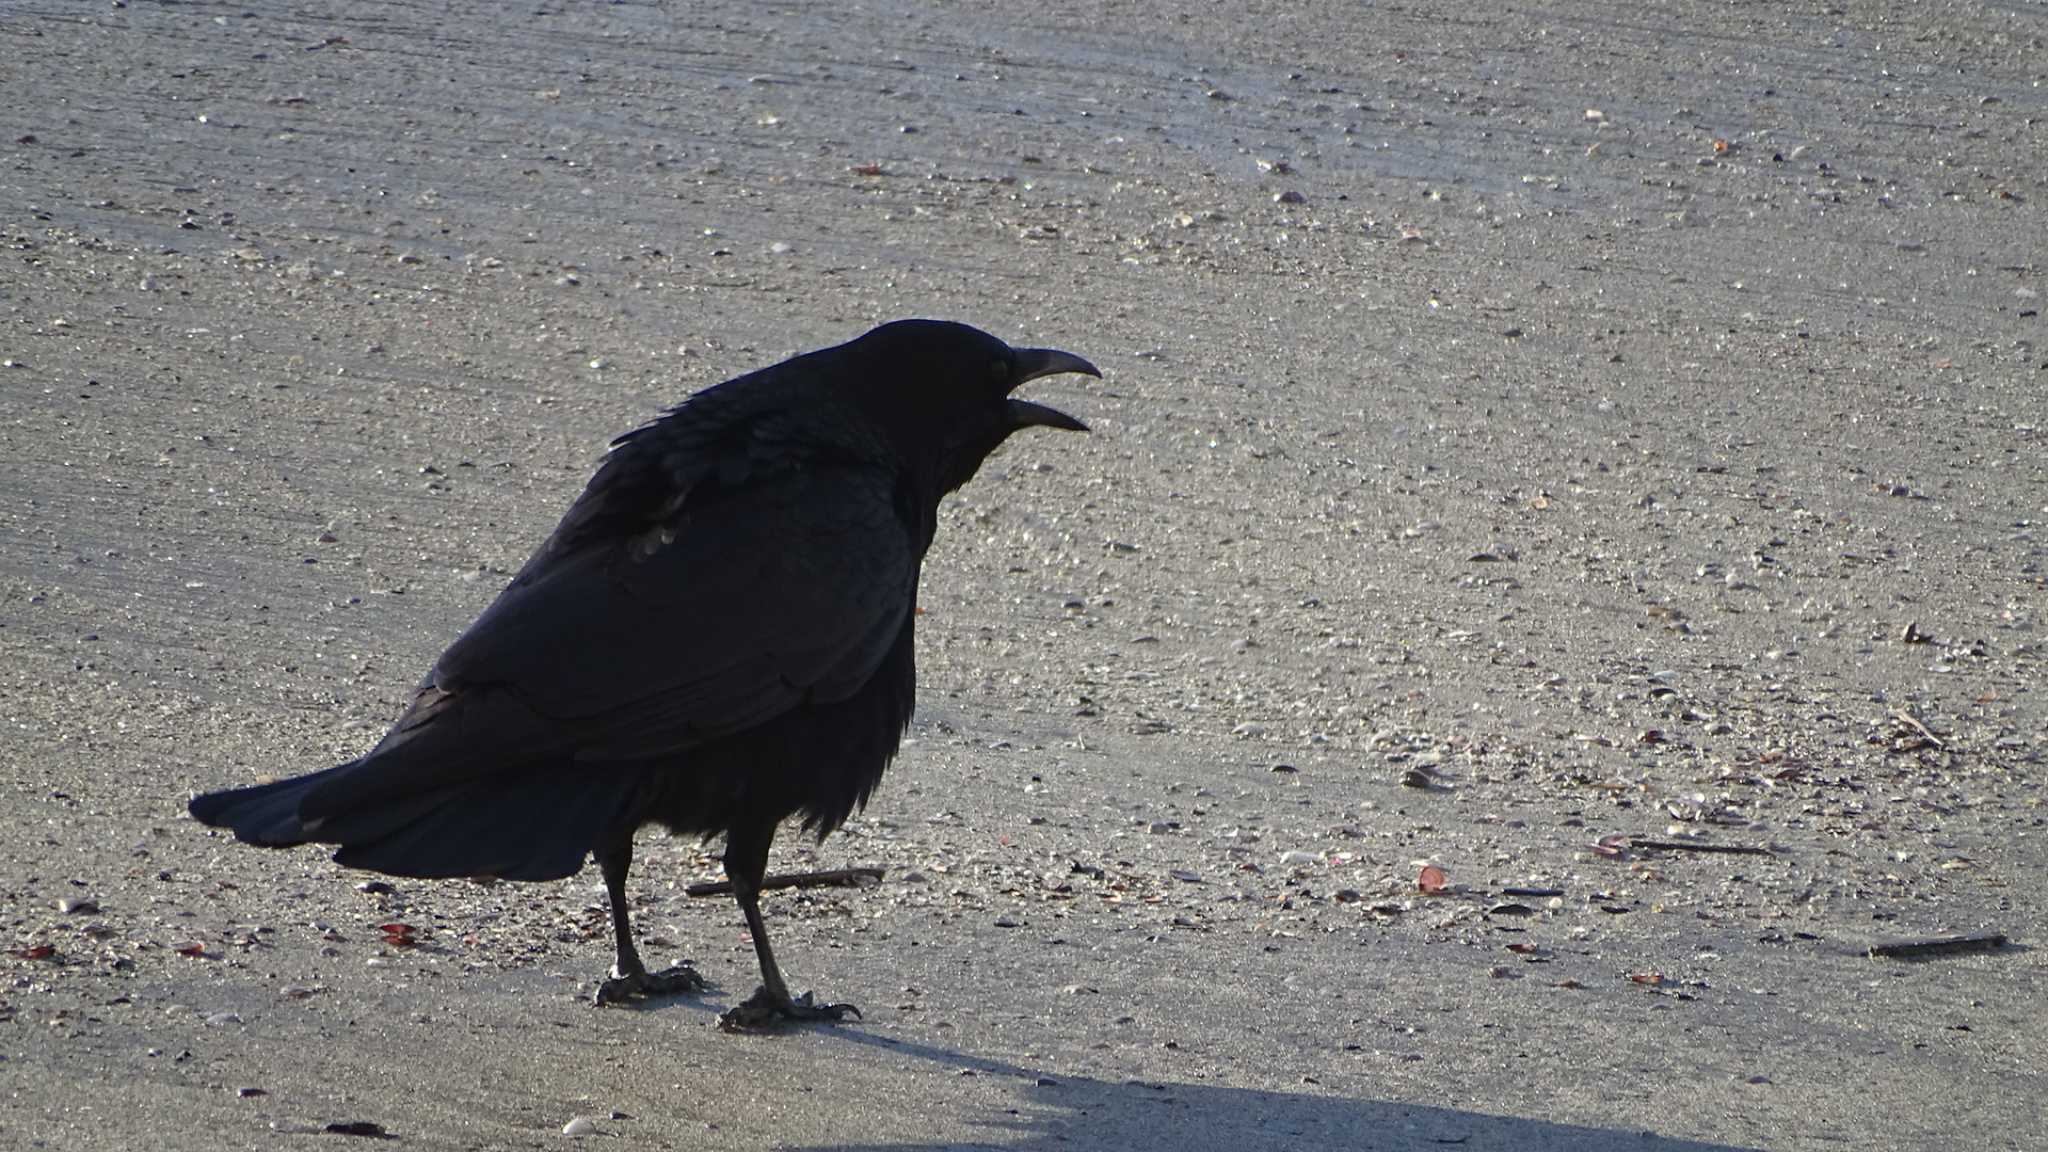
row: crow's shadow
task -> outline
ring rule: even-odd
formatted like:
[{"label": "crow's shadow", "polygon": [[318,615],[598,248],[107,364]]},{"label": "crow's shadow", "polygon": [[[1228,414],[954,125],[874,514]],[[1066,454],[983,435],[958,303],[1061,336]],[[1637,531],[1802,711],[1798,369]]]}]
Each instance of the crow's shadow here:
[{"label": "crow's shadow", "polygon": [[820,1152],[1060,1152],[1101,1149],[1123,1152],[1262,1152],[1268,1150],[1405,1152],[1410,1149],[1462,1149],[1510,1152],[1755,1152],[1737,1146],[1665,1137],[1639,1130],[1603,1129],[1424,1105],[1254,1090],[1202,1084],[1126,1081],[1118,1083],[1044,1072],[903,1040],[847,1030],[820,1033],[845,1043],[923,1059],[983,1075],[1014,1078],[1028,1088],[1028,1104],[988,1120],[986,1140],[815,1146]]}]

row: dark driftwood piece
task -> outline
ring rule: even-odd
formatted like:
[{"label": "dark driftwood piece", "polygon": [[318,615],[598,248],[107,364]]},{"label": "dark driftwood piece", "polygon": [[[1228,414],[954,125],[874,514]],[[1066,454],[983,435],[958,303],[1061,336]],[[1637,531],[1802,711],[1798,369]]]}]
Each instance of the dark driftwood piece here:
[{"label": "dark driftwood piece", "polygon": [[1870,947],[1867,953],[1873,958],[1914,958],[1994,951],[2006,945],[2008,939],[2004,934],[1993,932],[1897,941],[1877,944]]},{"label": "dark driftwood piece", "polygon": [[[881,882],[885,870],[878,867],[853,867],[848,868],[809,872],[770,875],[763,878],[760,886],[763,891],[784,888],[837,887],[856,887]],[[729,895],[733,892],[731,882],[727,880],[692,884],[686,887],[686,895],[693,897]]]}]

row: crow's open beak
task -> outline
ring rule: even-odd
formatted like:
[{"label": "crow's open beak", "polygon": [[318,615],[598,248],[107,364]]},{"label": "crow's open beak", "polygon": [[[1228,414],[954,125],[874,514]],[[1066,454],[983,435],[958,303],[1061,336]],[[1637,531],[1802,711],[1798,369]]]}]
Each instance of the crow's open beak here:
[{"label": "crow's open beak", "polygon": [[[1101,372],[1086,359],[1061,350],[1041,348],[1023,348],[1014,350],[1016,368],[1015,385],[1045,376],[1066,373],[1077,373],[1100,378]],[[1012,399],[1006,403],[1013,427],[1040,426],[1085,432],[1089,429],[1082,422],[1055,409],[1029,401]]]},{"label": "crow's open beak", "polygon": [[1021,348],[1013,350],[1016,372],[1015,380],[1018,384],[1049,375],[1068,373],[1077,373],[1099,378],[1102,374],[1093,364],[1081,357],[1061,350],[1041,348]]}]

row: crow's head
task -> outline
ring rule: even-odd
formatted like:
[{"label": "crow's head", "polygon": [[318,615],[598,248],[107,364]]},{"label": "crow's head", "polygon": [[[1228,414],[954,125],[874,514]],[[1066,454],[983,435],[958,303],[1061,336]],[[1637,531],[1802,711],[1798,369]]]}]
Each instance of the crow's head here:
[{"label": "crow's head", "polygon": [[1101,374],[1089,361],[1068,352],[1042,348],[1013,348],[994,336],[964,324],[918,319],[892,322],[872,330],[842,348],[865,370],[859,375],[874,382],[867,404],[898,438],[899,450],[931,471],[939,493],[952,491],[970,480],[985,458],[1015,431],[1032,425],[1086,432],[1083,422],[1047,406],[1010,395],[1029,380],[1061,373]]}]

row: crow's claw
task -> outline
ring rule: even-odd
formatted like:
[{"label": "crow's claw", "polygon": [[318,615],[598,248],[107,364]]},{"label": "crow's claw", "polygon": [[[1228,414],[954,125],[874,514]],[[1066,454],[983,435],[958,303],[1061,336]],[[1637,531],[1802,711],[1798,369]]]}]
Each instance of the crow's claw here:
[{"label": "crow's claw", "polygon": [[656,973],[641,971],[621,975],[616,972],[599,986],[594,999],[595,1006],[602,1007],[650,997],[702,991],[706,986],[704,978],[693,968],[684,963]]},{"label": "crow's claw", "polygon": [[861,1019],[861,1012],[852,1004],[820,1004],[815,1002],[812,993],[807,992],[793,999],[774,997],[766,987],[761,987],[747,1000],[720,1015],[718,1025],[721,1030],[731,1032],[754,1030],[792,1023],[824,1022],[836,1023],[850,1015],[856,1019]]}]

